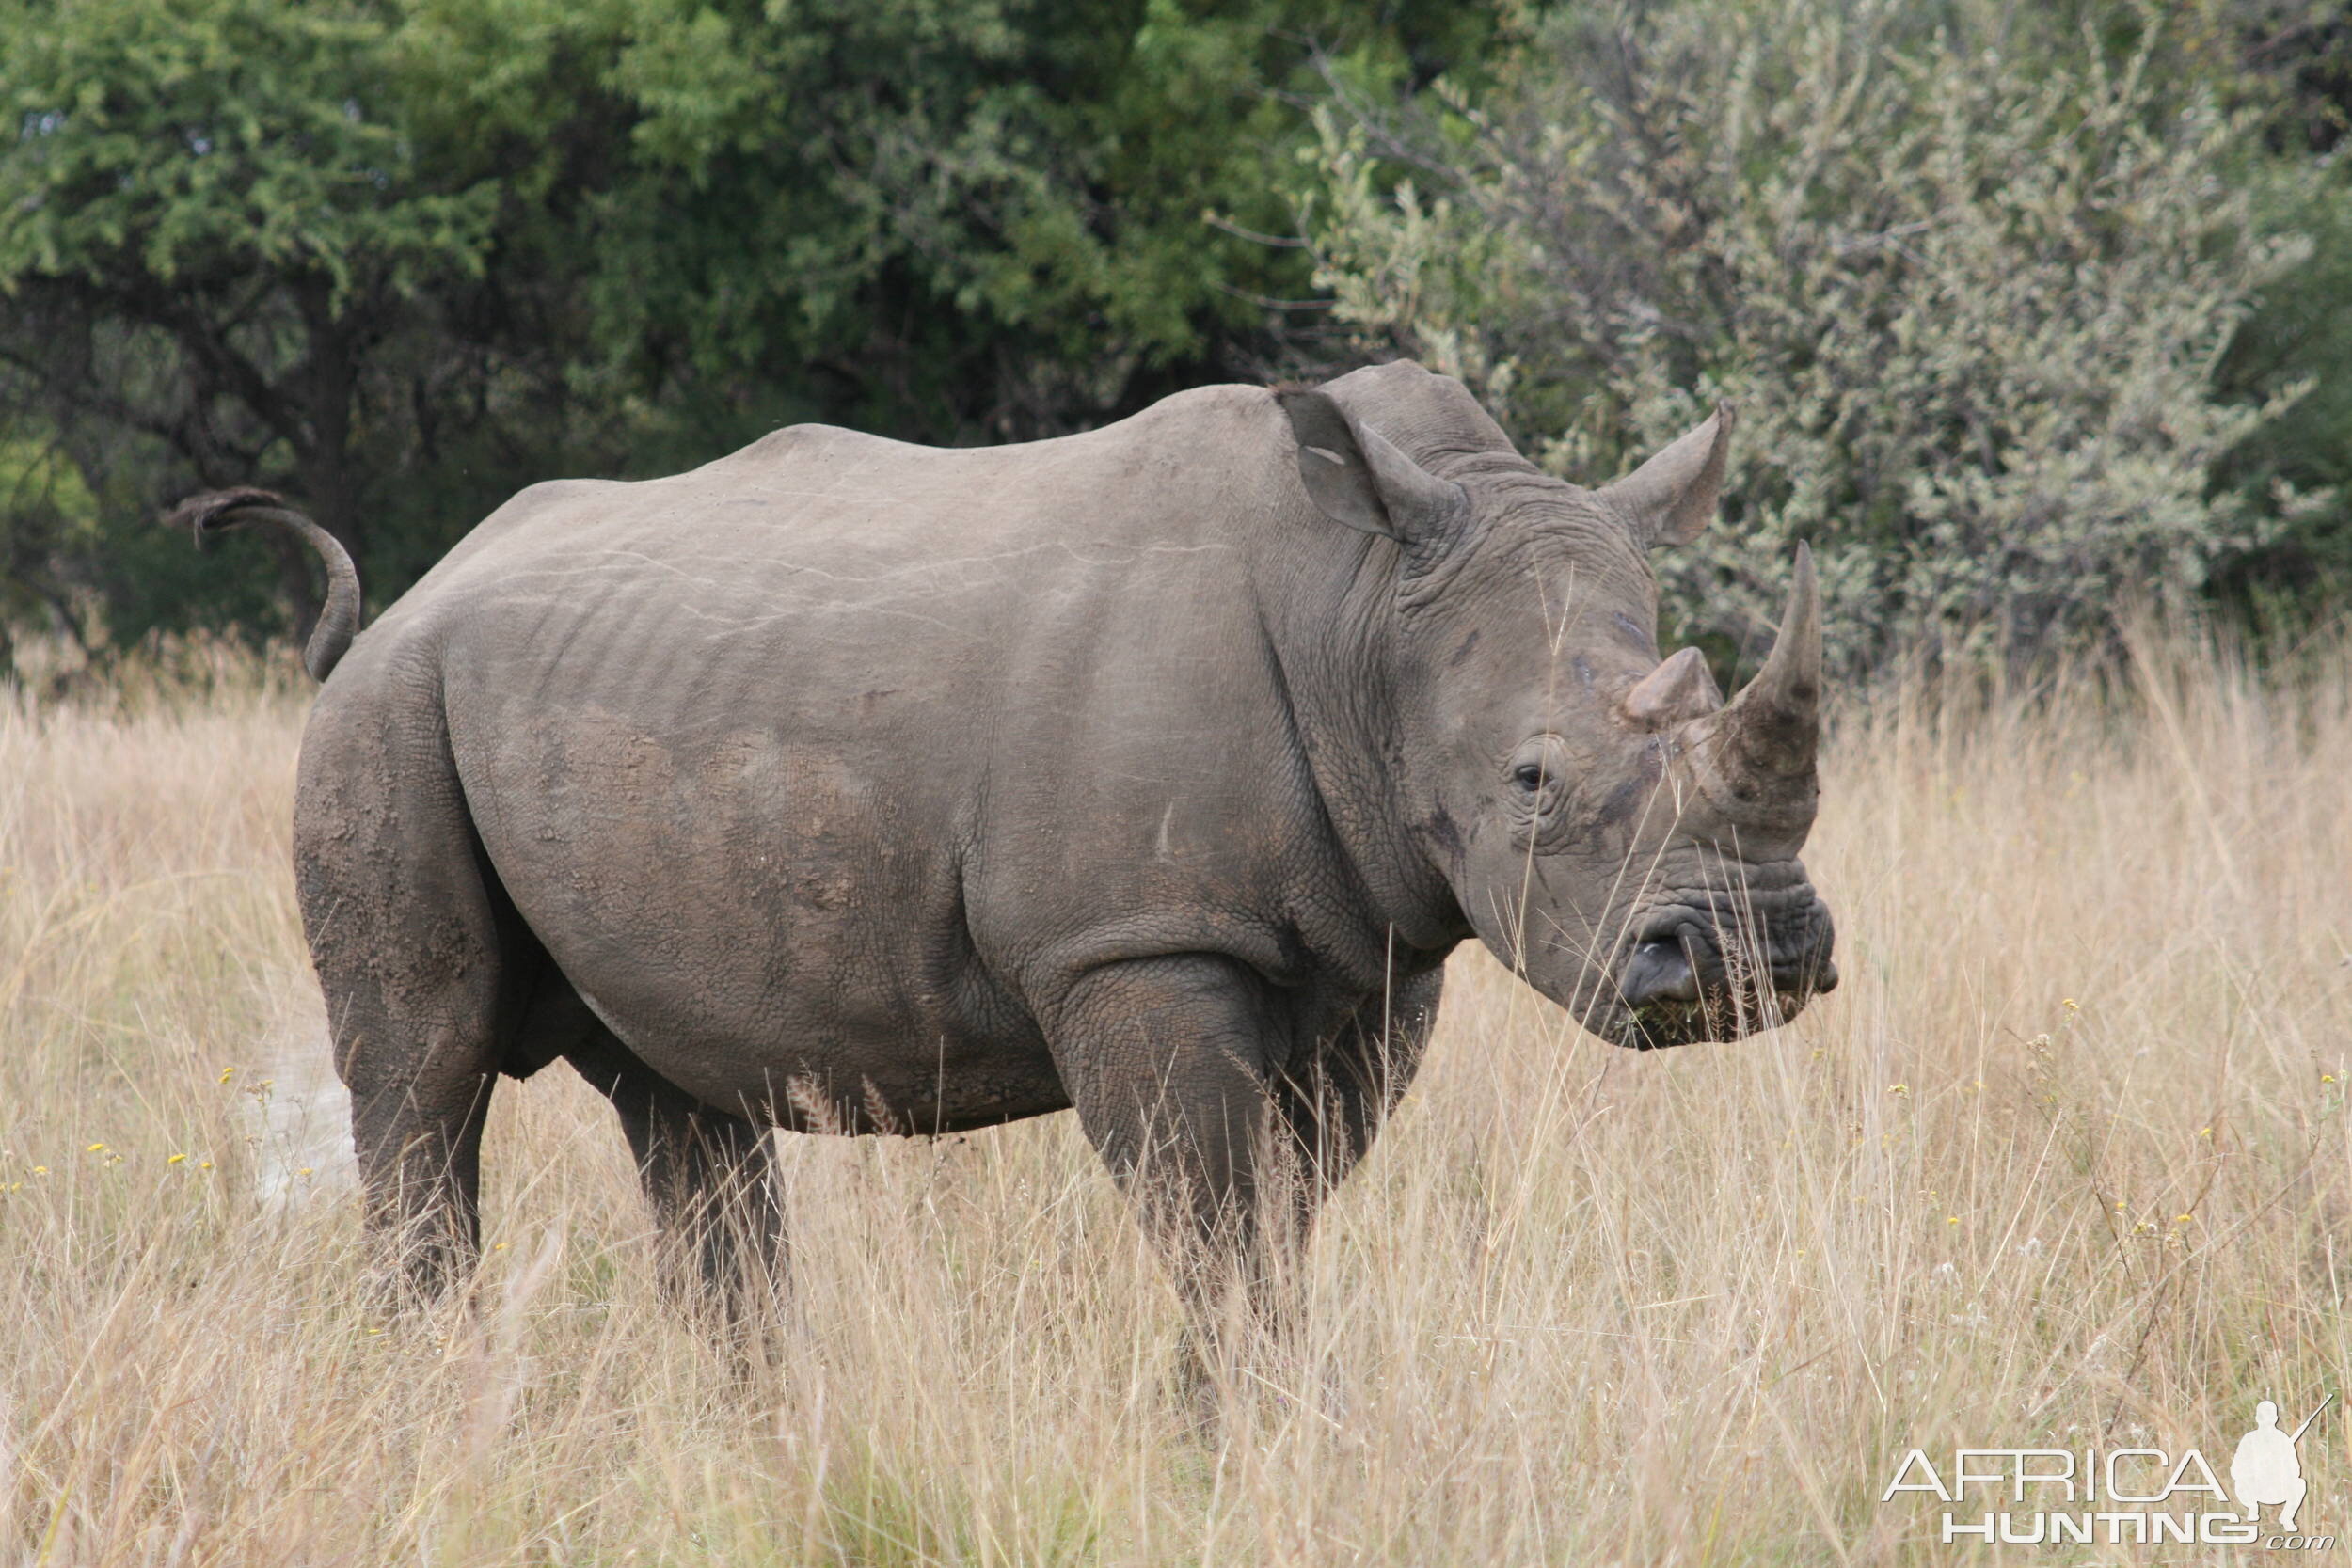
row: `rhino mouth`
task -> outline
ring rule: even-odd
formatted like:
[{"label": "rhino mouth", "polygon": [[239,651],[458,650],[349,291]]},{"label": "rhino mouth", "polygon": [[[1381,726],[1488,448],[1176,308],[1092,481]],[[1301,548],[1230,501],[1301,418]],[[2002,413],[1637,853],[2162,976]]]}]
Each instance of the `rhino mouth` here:
[{"label": "rhino mouth", "polygon": [[1661,1000],[1622,1009],[1606,1035],[1613,1043],[1627,1049],[1647,1051],[1699,1043],[1728,1042],[1780,1025],[1801,1012],[1816,991],[1775,991],[1768,997],[1755,994],[1743,999],[1726,991],[1692,1001]]},{"label": "rhino mouth", "polygon": [[1727,932],[1721,922],[1702,922],[1678,910],[1652,921],[1618,964],[1615,1017],[1602,1033],[1621,1047],[1647,1050],[1710,1041],[1732,1041],[1782,1024],[1803,1010],[1812,998],[1837,986],[1829,918],[1809,889],[1799,886],[1781,898],[1777,931],[1740,921]]}]

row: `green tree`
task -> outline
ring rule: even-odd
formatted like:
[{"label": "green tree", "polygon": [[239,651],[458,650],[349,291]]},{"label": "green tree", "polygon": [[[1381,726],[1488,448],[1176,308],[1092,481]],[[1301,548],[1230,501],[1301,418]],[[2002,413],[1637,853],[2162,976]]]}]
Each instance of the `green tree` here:
[{"label": "green tree", "polygon": [[402,36],[436,164],[496,163],[532,211],[511,233],[526,273],[554,278],[578,307],[577,372],[684,422],[692,451],[787,417],[827,417],[922,440],[1018,439],[1086,425],[1210,373],[1267,328],[1267,297],[1304,290],[1298,257],[1232,230],[1279,228],[1305,122],[1290,98],[1314,86],[1312,39],[1371,74],[1409,75],[1425,51],[1468,63],[1486,29],[1480,12],[1410,0],[1378,21],[1338,0],[815,0],[786,8],[751,0],[610,0],[586,6],[421,0]]},{"label": "green tree", "polygon": [[[448,277],[478,271],[490,235],[491,191],[437,186],[419,172],[407,136],[387,118],[386,21],[365,8],[288,7],[266,0],[32,0],[0,17],[0,79],[18,135],[0,160],[0,286],[12,304],[0,344],[24,405],[40,408],[88,468],[107,475],[125,464],[107,445],[126,438],[161,448],[159,468],[183,483],[219,484],[257,479],[295,489],[325,524],[359,552],[366,547],[360,383],[385,343],[410,325],[423,295]],[[302,563],[289,552],[283,565],[294,603],[308,605]]]},{"label": "green tree", "polygon": [[77,547],[86,547],[95,528],[96,507],[77,470],[48,441],[21,437],[0,443],[0,514],[9,520],[0,531],[0,672],[14,667],[13,626],[32,625],[77,643],[85,656],[89,652],[84,618],[73,599],[68,561]]},{"label": "green tree", "polygon": [[0,240],[0,283],[13,308],[1,336],[0,429],[54,432],[97,496],[105,549],[77,558],[120,634],[163,621],[257,616],[252,593],[150,554],[144,515],[196,484],[259,483],[291,491],[354,545],[378,598],[402,588],[504,493],[552,473],[645,474],[707,459],[776,424],[817,418],[930,442],[1020,438],[1084,427],[1264,357],[1308,277],[1303,254],[1247,236],[1279,227],[1320,58],[1365,82],[1406,82],[1471,61],[1487,27],[1482,10],[1407,0],[1374,11],[1335,0],[0,0],[0,76],[19,135],[0,149],[0,209],[33,214]]}]

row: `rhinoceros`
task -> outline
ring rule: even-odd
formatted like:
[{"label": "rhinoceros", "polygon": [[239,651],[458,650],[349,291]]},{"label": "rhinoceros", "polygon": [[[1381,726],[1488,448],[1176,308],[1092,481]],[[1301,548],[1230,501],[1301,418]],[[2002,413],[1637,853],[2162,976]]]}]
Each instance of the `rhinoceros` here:
[{"label": "rhinoceros", "polygon": [[325,531],[265,491],[197,497],[176,515],[200,531],[250,522],[294,529],[326,555],[331,598],[306,657],[323,685],[302,742],[294,827],[299,902],[352,1111],[368,1221],[421,1288],[437,1291],[478,1255],[478,1147],[494,1083],[565,1059],[613,1102],[675,1267],[725,1290],[783,1245],[768,1130],[938,1134],[1067,1110],[1139,1200],[1196,1304],[1263,1261],[1278,1163],[1303,1219],[1363,1155],[1422,1055],[1448,955],[1471,935],[1601,1039],[1635,1049],[1734,1037],[1777,1022],[1835,984],[1831,921],[1797,857],[1814,816],[1822,656],[1816,585],[1804,553],[1770,661],[1727,705],[1694,648],[1661,660],[1649,548],[1690,542],[1715,513],[1734,417],[1726,405],[1619,482],[1588,491],[1539,470],[1457,381],[1397,361],[1308,387],[1206,386],[1094,432],[996,449],[934,450],[822,425],[793,426],[675,478],[535,484],[495,512],[361,635],[354,569]]}]

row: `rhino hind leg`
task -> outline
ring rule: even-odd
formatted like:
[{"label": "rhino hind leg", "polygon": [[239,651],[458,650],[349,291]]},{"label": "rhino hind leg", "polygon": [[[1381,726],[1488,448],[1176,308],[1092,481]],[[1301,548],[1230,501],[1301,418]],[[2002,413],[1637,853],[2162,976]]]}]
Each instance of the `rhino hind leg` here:
[{"label": "rhino hind leg", "polygon": [[437,1301],[470,1276],[480,1259],[480,1146],[495,1074],[472,1073],[437,1083],[417,1082],[392,1091],[353,1092],[354,1138],[364,1208],[364,1222],[385,1277],[413,1302]]},{"label": "rhino hind leg", "polygon": [[763,1125],[696,1101],[645,1067],[599,1023],[591,1020],[578,1043],[565,1053],[577,1069],[610,1100],[624,1126],[656,1224],[659,1275],[666,1294],[691,1310],[713,1310],[730,1326],[744,1326],[754,1316],[754,1305],[782,1285],[787,1262],[785,1219],[770,1134]]},{"label": "rhino hind leg", "polygon": [[521,1003],[512,954],[516,922],[483,857],[437,724],[387,721],[373,702],[345,700],[316,714],[304,751],[295,824],[297,889],[312,958],[326,999],[337,1069],[351,1093],[353,1131],[367,1230],[388,1275],[416,1298],[433,1299],[469,1275],[480,1255],[479,1154],[490,1096]]}]

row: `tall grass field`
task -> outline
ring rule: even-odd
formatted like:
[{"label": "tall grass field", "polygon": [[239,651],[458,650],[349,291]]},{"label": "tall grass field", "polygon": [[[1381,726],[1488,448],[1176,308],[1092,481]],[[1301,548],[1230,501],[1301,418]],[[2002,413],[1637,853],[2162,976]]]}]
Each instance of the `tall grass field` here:
[{"label": "tall grass field", "polygon": [[1737,1043],[1634,1054],[1597,1044],[1479,951],[1454,959],[1438,1039],[1401,1113],[1327,1215],[1300,1283],[1301,1353],[1261,1374],[1204,1430],[1178,1388],[1182,1313],[1117,1193],[1067,1116],[944,1140],[783,1138],[795,1282],[772,1364],[748,1371],[659,1299],[634,1175],[610,1109],[564,1066],[498,1090],[486,1148],[485,1265],[469,1302],[403,1320],[371,1306],[336,1093],[293,902],[287,824],[306,688],[246,666],[0,709],[0,1564],[1810,1564],[2318,1560],[2352,1543],[2352,1413],[2339,1401],[2302,1437],[2303,1528],[2341,1544],[2282,1558],[2256,1547],[1945,1544],[1934,1496],[1885,1492],[1907,1450],[2199,1449],[2218,1471],[2265,1397],[2297,1423],[2343,1384],[2352,1349],[2352,641],[2258,662],[2180,636],[2144,640],[2122,672],[1999,693],[1891,686],[1836,715],[1808,865],[1838,919],[1841,988],[1781,1029]]}]

